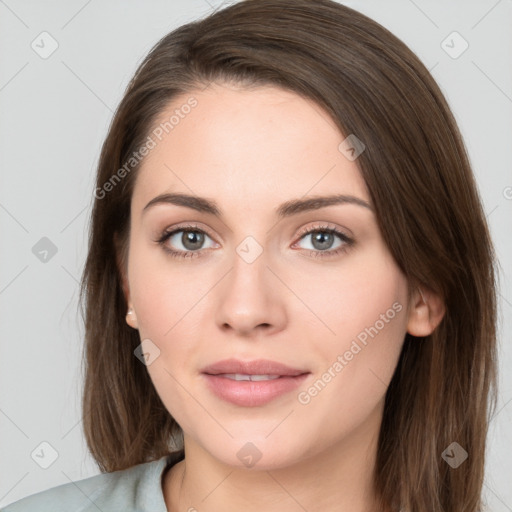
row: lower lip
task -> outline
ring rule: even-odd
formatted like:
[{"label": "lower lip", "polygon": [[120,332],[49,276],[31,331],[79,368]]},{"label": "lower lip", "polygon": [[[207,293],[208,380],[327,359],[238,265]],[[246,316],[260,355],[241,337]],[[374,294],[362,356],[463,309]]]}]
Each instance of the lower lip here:
[{"label": "lower lip", "polygon": [[261,381],[239,381],[216,375],[203,374],[206,379],[208,385],[212,392],[220,398],[236,405],[247,407],[251,407],[264,405],[278,397],[294,390],[300,386],[303,381],[307,378],[308,374],[303,374],[296,376],[283,376],[276,379]]}]

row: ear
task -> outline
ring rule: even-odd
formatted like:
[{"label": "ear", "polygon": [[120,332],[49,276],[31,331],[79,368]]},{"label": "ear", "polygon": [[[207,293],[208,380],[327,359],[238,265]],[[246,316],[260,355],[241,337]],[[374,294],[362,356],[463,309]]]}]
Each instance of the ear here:
[{"label": "ear", "polygon": [[409,314],[407,326],[407,332],[413,336],[422,337],[430,335],[440,323],[445,313],[445,306],[442,297],[436,293],[423,287],[417,287],[411,297],[409,307]]},{"label": "ear", "polygon": [[129,326],[135,329],[138,329],[138,324],[136,314],[132,302],[131,302],[129,285],[126,273],[126,265],[122,256],[122,246],[120,238],[117,232],[114,235],[114,242],[116,257],[116,261],[117,267],[121,281],[121,285],[128,309],[126,315],[126,321]]}]

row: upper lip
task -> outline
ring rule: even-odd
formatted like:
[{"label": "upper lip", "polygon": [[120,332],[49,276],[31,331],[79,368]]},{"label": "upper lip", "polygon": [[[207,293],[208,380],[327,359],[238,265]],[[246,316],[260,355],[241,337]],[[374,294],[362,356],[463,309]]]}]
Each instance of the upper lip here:
[{"label": "upper lip", "polygon": [[224,374],[268,375],[295,376],[310,372],[306,370],[297,369],[278,362],[264,359],[253,360],[249,361],[243,361],[235,359],[225,359],[209,365],[202,369],[202,373],[213,375]]}]

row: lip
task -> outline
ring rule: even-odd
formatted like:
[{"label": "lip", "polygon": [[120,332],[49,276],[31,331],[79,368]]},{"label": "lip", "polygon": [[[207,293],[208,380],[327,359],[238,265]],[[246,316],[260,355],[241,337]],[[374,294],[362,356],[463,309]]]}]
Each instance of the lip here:
[{"label": "lip", "polygon": [[269,375],[292,376],[297,376],[309,372],[308,370],[293,368],[284,364],[270,360],[265,359],[261,359],[249,361],[245,361],[234,359],[225,359],[212,364],[202,369],[202,373],[213,375],[224,374],[232,374],[236,373],[240,374],[257,375]]},{"label": "lip", "polygon": [[[280,396],[295,390],[307,377],[310,373],[309,371],[295,368],[273,361],[264,359],[249,361],[242,361],[234,359],[227,359],[215,363],[204,368],[202,374],[209,389],[218,397],[233,404],[246,407],[262,406]],[[272,375],[280,375],[277,379],[258,381],[237,381],[226,377],[222,374]]]}]

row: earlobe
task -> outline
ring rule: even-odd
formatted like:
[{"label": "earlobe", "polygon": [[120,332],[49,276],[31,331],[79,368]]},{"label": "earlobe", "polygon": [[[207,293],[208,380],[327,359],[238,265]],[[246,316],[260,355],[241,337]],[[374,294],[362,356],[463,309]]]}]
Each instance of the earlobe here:
[{"label": "earlobe", "polygon": [[130,304],[130,292],[123,259],[121,256],[122,250],[122,245],[117,232],[114,235],[114,241],[116,257],[116,263],[120,280],[120,284],[126,301],[129,306],[126,316],[126,323],[131,327],[138,330],[138,324],[137,320],[136,315],[133,308]]},{"label": "earlobe", "polygon": [[133,307],[130,303],[130,292],[126,282],[123,274],[121,274],[122,284],[123,289],[128,306],[128,310],[126,314],[126,323],[131,327],[138,330],[138,324],[136,315]]},{"label": "earlobe", "polygon": [[138,329],[138,324],[135,312],[134,313],[133,307],[130,307],[126,315],[126,321],[129,326],[135,329]]},{"label": "earlobe", "polygon": [[432,291],[420,288],[417,289],[411,298],[407,328],[407,332],[413,336],[422,337],[430,335],[440,323],[445,313],[445,307],[444,302],[440,296]]}]

